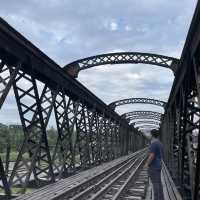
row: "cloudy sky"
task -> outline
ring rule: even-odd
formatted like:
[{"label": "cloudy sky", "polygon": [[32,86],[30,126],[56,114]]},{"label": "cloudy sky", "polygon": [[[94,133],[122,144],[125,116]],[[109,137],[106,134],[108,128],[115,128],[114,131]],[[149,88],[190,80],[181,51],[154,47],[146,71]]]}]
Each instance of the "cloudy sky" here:
[{"label": "cloudy sky", "polygon": [[[62,67],[66,64],[78,59],[98,54],[121,51],[142,52],[156,53],[180,58],[184,43],[194,11],[197,0],[100,0],[22,0],[18,1],[14,0],[1,1],[0,12],[0,16],[54,60]],[[135,65],[128,64],[124,65],[101,66],[83,71],[79,75],[78,80],[88,87],[91,91],[107,103],[123,98],[138,97],[149,97],[167,101],[173,80],[174,76],[170,70],[155,66],[139,64]],[[16,106],[12,93],[10,95],[0,114],[0,121],[6,123],[13,123],[18,121]],[[153,106],[131,105],[127,106],[121,106],[117,110],[120,114],[128,111],[139,110],[153,110],[160,111],[160,108]]]}]

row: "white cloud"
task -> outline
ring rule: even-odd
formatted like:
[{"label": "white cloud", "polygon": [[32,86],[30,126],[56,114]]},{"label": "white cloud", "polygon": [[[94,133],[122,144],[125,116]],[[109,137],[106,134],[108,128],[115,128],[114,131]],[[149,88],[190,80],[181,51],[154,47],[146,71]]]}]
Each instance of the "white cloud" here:
[{"label": "white cloud", "polygon": [[127,73],[126,76],[128,79],[135,80],[140,80],[144,77],[143,76],[142,74],[134,73]]},{"label": "white cloud", "polygon": [[126,25],[125,28],[126,31],[131,31],[132,29],[132,27],[128,25]]},{"label": "white cloud", "polygon": [[118,28],[118,24],[116,22],[112,22],[111,21],[110,26],[111,31],[116,31]]}]

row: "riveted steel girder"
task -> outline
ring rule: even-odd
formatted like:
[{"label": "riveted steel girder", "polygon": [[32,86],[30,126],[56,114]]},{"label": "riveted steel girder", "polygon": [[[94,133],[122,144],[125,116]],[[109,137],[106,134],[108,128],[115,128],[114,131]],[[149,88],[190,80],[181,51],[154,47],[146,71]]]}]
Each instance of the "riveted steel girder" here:
[{"label": "riveted steel girder", "polygon": [[64,66],[64,70],[73,77],[77,77],[79,72],[82,70],[101,65],[114,64],[136,64],[141,63],[146,64],[155,65],[171,69],[174,73],[175,73],[179,63],[179,60],[175,58],[161,55],[148,53],[134,52],[117,52],[115,53],[111,53],[98,55],[85,58],[75,61]]},{"label": "riveted steel girder", "polygon": [[161,118],[162,117],[162,113],[151,111],[133,111],[131,112],[125,113],[121,115],[123,118],[129,119],[133,117],[137,117],[138,115],[138,117],[142,116],[140,117],[154,116],[158,118]]},{"label": "riveted steel girder", "polygon": [[137,130],[147,129],[152,130],[153,129],[157,129],[158,131],[159,127],[160,126],[148,125],[144,125],[142,126],[134,127],[139,129]]},{"label": "riveted steel girder", "polygon": [[161,107],[165,108],[166,102],[155,99],[147,98],[127,98],[129,99],[124,99],[116,101],[113,102],[108,105],[113,109],[114,109],[118,106],[129,104],[152,104],[157,106],[161,106]]},{"label": "riveted steel girder", "polygon": [[135,125],[146,124],[151,124],[155,125],[160,126],[160,122],[159,121],[147,120],[139,120],[141,121],[136,121],[130,124],[130,125],[134,125],[135,127]]},{"label": "riveted steel girder", "polygon": [[152,124],[137,124],[139,125],[135,125],[135,128],[148,127],[160,127],[158,125]]}]

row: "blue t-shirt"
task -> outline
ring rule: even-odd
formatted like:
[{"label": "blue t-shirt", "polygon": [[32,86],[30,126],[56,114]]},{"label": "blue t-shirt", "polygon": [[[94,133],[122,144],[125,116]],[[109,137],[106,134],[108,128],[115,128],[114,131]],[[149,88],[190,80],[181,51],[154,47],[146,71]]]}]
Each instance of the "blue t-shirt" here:
[{"label": "blue t-shirt", "polygon": [[163,158],[163,146],[160,141],[156,139],[157,140],[155,140],[151,143],[149,149],[151,154],[152,153],[153,153],[155,157],[154,158],[150,164],[149,165],[150,168],[155,169],[161,169],[162,167],[162,162],[161,162]]}]

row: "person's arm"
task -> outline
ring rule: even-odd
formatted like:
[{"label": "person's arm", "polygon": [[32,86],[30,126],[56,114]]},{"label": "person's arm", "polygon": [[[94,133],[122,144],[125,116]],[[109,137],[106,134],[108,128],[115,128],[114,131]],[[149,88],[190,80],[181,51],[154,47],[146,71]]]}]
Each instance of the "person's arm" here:
[{"label": "person's arm", "polygon": [[155,159],[156,151],[156,146],[153,142],[150,146],[149,151],[149,155],[145,164],[146,169],[148,166],[149,168],[149,166],[154,159]]},{"label": "person's arm", "polygon": [[151,152],[149,155],[147,160],[144,166],[147,167],[149,166],[154,159],[155,156],[154,153]]}]

